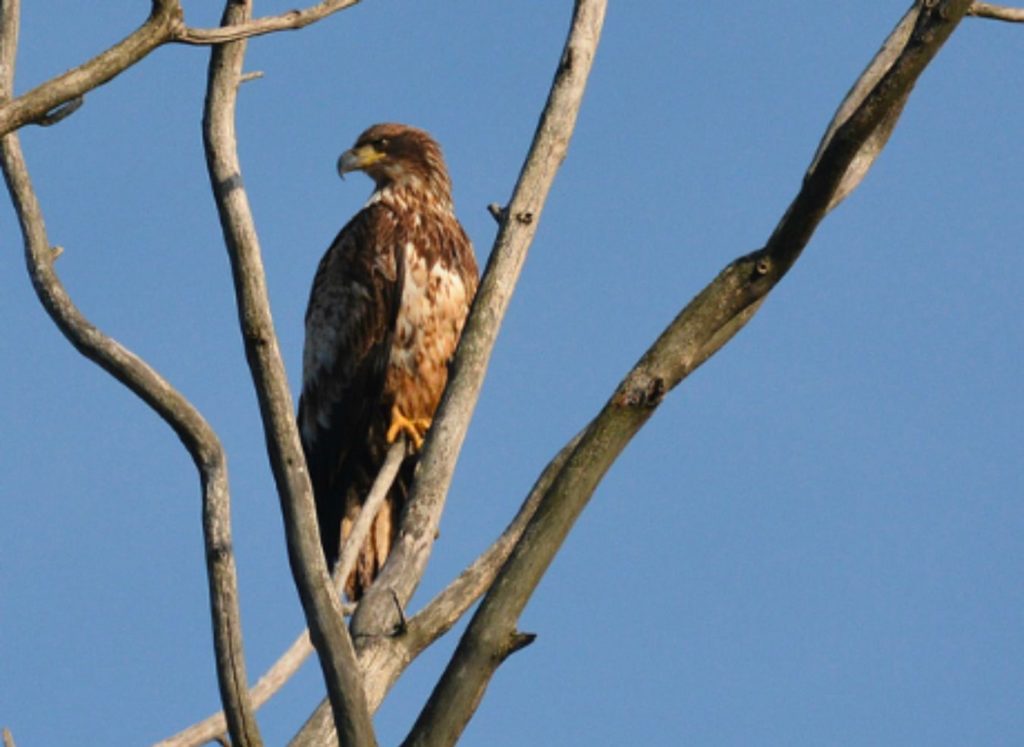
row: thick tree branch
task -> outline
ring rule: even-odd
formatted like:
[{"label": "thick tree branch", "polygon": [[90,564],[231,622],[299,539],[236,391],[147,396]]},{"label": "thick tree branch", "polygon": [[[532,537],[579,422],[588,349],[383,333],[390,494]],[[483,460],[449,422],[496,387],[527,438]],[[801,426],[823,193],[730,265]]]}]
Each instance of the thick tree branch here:
[{"label": "thick tree branch", "polygon": [[471,621],[446,670],[405,745],[453,745],[475,709],[497,667],[514,648],[519,636],[515,626],[524,606],[607,469],[672,388],[725,343],[752,316],[760,302],[796,260],[822,218],[838,200],[841,191],[852,189],[849,176],[854,160],[886,139],[916,80],[967,11],[969,0],[919,1],[890,38],[903,36],[906,40],[892,65],[871,64],[864,75],[873,80],[863,90],[858,83],[851,95],[859,100],[848,109],[840,108],[839,123],[828,132],[796,198],[763,250],[732,263],[682,311],[622,382],[569,457]]},{"label": "thick tree branch", "polygon": [[[332,589],[320,544],[310,483],[294,417],[294,409],[272,321],[257,235],[241,177],[234,126],[234,111],[246,43],[240,40],[215,47],[211,57],[203,130],[208,169],[232,268],[243,340],[262,415],[268,453],[282,507],[290,564],[314,646],[318,654],[341,743],[361,747],[376,743],[351,640],[346,629],[339,599]],[[246,0],[227,0],[223,21],[224,26],[248,20],[252,9]]]},{"label": "thick tree branch", "polygon": [[966,15],[996,20],[1000,20],[1010,22],[1024,22],[1024,9],[1002,6],[984,2],[973,2]]},{"label": "thick tree branch", "polygon": [[[31,184],[17,135],[12,133],[2,137],[2,169],[24,234],[27,266],[37,297],[60,330],[78,351],[93,361],[136,394],[171,426],[187,449],[200,474],[203,496],[203,524],[217,672],[223,707],[229,715],[233,742],[238,745],[260,745],[261,741],[248,699],[237,585],[231,537],[228,477],[224,451],[215,433],[195,408],[175,389],[143,361],[92,325],[74,305],[53,269],[56,256],[49,243],[40,207]],[[6,101],[12,89],[17,33],[18,0],[5,0],[0,7],[0,57],[0,101]]]}]

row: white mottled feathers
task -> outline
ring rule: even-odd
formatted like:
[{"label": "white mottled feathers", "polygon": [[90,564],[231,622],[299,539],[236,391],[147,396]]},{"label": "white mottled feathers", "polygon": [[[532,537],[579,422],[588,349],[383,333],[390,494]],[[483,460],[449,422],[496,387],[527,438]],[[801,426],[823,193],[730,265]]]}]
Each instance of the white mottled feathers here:
[{"label": "white mottled feathers", "polygon": [[[315,277],[306,317],[306,338],[303,356],[303,387],[298,422],[316,499],[321,536],[329,566],[336,561],[340,541],[353,522],[387,451],[386,435],[393,405],[407,418],[431,420],[447,381],[447,371],[476,289],[478,275],[471,244],[453,212],[448,177],[437,144],[424,132],[401,125],[378,125],[366,131],[338,163],[340,171],[362,169],[376,181],[376,189],[365,207],[343,228],[322,259]],[[355,600],[372,581],[393,544],[415,464],[415,454],[407,458],[364,547],[356,570],[346,585],[347,595]]]}]

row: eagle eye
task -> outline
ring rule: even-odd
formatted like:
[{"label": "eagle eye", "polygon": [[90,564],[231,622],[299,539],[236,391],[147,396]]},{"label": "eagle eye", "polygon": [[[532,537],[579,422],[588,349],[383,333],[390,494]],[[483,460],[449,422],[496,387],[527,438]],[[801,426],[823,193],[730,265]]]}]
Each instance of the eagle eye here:
[{"label": "eagle eye", "polygon": [[389,143],[388,138],[379,138],[372,143],[375,150],[379,152],[383,152],[387,147]]}]

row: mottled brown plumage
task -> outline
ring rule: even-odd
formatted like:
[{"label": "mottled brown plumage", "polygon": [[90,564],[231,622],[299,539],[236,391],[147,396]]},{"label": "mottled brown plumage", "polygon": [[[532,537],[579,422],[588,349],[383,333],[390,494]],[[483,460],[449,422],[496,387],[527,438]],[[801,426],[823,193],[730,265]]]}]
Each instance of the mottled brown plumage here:
[{"label": "mottled brown plumage", "polygon": [[[380,124],[367,129],[338,161],[339,174],[362,169],[377,185],[367,205],[343,228],[319,263],[307,311],[302,386],[298,422],[314,491],[324,552],[330,568],[336,563],[341,539],[348,534],[388,449],[388,439],[404,433],[417,449],[437,406],[447,380],[447,365],[454,351],[477,285],[478,273],[470,241],[454,215],[449,179],[438,144],[424,131],[401,124]],[[373,580],[393,544],[415,466],[416,452],[407,457],[362,550],[355,570],[345,585],[348,597],[357,600]]]}]

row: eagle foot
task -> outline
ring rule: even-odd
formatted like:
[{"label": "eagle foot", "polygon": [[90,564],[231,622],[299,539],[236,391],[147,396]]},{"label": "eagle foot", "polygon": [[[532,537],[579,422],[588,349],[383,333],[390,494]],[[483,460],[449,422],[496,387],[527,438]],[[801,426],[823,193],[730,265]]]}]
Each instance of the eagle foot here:
[{"label": "eagle foot", "polygon": [[425,434],[433,421],[429,418],[408,419],[401,411],[396,404],[391,407],[391,422],[385,438],[389,444],[394,443],[400,434],[404,433],[417,451],[423,446]]}]

